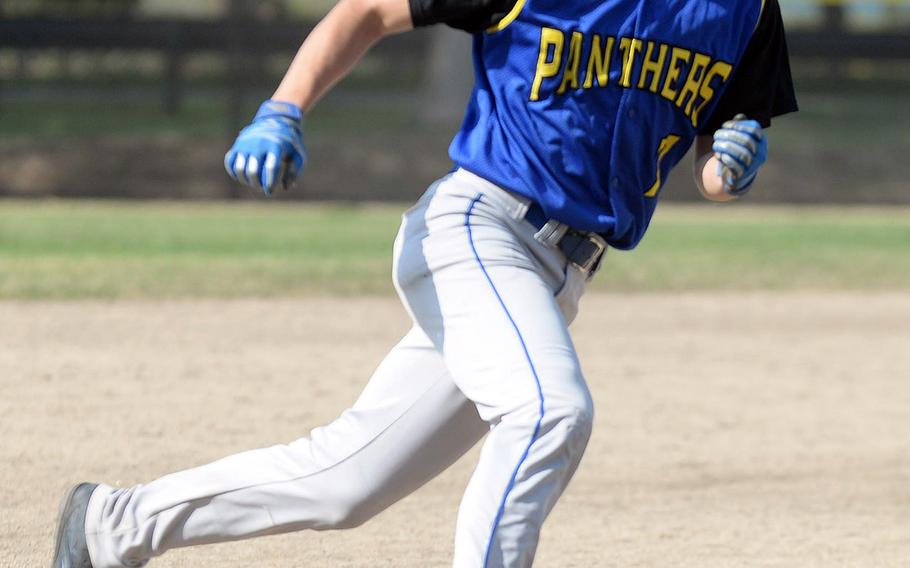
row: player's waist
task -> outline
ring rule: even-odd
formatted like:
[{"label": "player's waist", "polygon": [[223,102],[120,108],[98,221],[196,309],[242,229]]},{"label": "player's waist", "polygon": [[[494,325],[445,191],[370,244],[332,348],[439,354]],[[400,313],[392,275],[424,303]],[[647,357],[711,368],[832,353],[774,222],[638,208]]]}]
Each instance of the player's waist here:
[{"label": "player's waist", "polygon": [[557,248],[565,254],[567,260],[583,271],[591,275],[597,270],[607,249],[607,244],[603,237],[594,232],[580,231],[553,219],[548,219],[541,206],[534,201],[524,196],[507,190],[463,168],[459,168],[452,174],[457,178],[481,188],[485,194],[513,218],[527,222],[536,229],[535,239],[548,246]]}]

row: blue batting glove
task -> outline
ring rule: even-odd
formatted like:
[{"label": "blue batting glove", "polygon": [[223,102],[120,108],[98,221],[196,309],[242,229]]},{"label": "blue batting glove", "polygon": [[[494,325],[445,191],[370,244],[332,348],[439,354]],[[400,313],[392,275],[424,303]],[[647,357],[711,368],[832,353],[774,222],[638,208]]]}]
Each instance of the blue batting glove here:
[{"label": "blue batting glove", "polygon": [[279,182],[286,190],[293,184],[306,162],[306,153],[302,137],[302,126],[303,114],[300,108],[290,103],[267,100],[260,107],[252,123],[241,131],[232,147],[225,156],[225,167],[229,176],[245,185],[262,190],[267,195],[271,195],[272,190]]},{"label": "blue batting glove", "polygon": [[713,152],[719,161],[717,174],[722,178],[724,191],[731,195],[738,196],[747,193],[757,176],[758,170],[768,159],[768,141],[761,126],[756,120],[748,120],[744,114],[738,114],[733,120],[725,122],[714,136]]}]

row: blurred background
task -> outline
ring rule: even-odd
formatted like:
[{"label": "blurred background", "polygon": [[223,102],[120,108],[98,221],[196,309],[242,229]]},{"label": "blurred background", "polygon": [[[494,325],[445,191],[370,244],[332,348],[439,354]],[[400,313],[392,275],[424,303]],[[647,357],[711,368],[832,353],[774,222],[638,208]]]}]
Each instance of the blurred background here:
[{"label": "blurred background", "polygon": [[[388,38],[308,115],[305,133],[311,160],[297,187],[270,200],[229,181],[222,168],[223,154],[263,100],[270,96],[305,35],[334,3],[329,0],[1,0],[0,5],[0,298],[119,298],[283,296],[314,293],[389,293],[389,253],[401,210],[450,167],[446,149],[459,124],[472,83],[469,35],[439,27]],[[664,190],[656,221],[642,245],[631,254],[615,253],[594,288],[618,291],[743,290],[906,290],[910,285],[910,26],[910,1],[782,0],[801,112],[778,120],[770,131],[772,158],[749,197],[731,208],[699,203],[686,161],[677,168]]]},{"label": "blurred background", "polygon": [[[0,5],[0,196],[223,198],[252,197],[222,176],[220,159],[236,132],[271,93],[308,30],[334,3],[330,0],[4,0]],[[802,112],[779,122],[773,129],[773,159],[752,201],[851,203],[910,203],[910,68],[910,2],[902,0],[781,0],[789,30],[794,70]],[[471,81],[468,36],[440,28],[396,37],[383,42],[352,75],[308,116],[307,135],[312,161],[299,189],[287,197],[310,199],[410,200],[449,166],[445,149],[459,123]],[[696,200],[686,167],[680,167],[663,199]]]}]

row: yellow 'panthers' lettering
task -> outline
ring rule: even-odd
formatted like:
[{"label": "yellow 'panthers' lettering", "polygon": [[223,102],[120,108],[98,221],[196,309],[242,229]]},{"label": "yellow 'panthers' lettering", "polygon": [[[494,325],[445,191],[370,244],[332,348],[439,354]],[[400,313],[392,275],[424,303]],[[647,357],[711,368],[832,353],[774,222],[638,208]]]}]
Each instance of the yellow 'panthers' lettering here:
[{"label": "yellow 'panthers' lettering", "polygon": [[619,65],[613,78],[619,87],[646,90],[671,102],[691,120],[693,126],[697,127],[700,114],[711,103],[720,87],[730,79],[733,68],[730,63],[714,59],[710,55],[673,45],[631,37],[602,36],[574,31],[570,34],[554,28],[542,27],[537,65],[530,95],[530,101],[540,101],[542,90],[551,95],[564,95],[568,90],[603,88],[610,84],[613,60]]},{"label": "yellow 'panthers' lettering", "polygon": [[620,38],[620,49],[622,53],[623,62],[621,79],[619,84],[625,88],[631,87],[631,78],[636,56],[641,50],[643,46],[643,40],[632,38]]},{"label": "yellow 'panthers' lettering", "polygon": [[675,88],[676,83],[681,73],[680,63],[684,62],[687,63],[691,58],[691,51],[677,47],[673,47],[671,53],[670,61],[661,95],[665,98],[671,101],[675,100],[678,94]]},{"label": "yellow 'panthers' lettering", "polygon": [[588,89],[593,86],[593,82],[596,78],[600,87],[607,87],[609,80],[610,64],[615,41],[614,37],[607,37],[604,46],[601,45],[601,36],[594,34],[583,88]]},{"label": "yellow 'panthers' lettering", "polygon": [[700,89],[702,80],[707,67],[712,62],[709,56],[696,52],[686,81],[680,92],[675,105],[680,108],[685,104],[685,112],[687,116],[691,116],[694,103]]},{"label": "yellow 'panthers' lettering", "polygon": [[729,79],[733,69],[732,65],[722,61],[717,61],[705,75],[700,88],[699,94],[703,102],[696,108],[692,114],[691,118],[693,126],[698,127],[698,121],[701,111],[707,106],[714,96],[715,92],[712,86],[712,82],[715,77],[720,77],[724,83]]},{"label": "yellow 'panthers' lettering", "polygon": [[572,34],[569,47],[566,67],[561,84],[556,94],[561,94],[565,92],[570,85],[572,89],[578,89],[579,85],[578,74],[581,57],[583,34],[577,31]]},{"label": "yellow 'panthers' lettering", "polygon": [[[668,49],[668,45],[664,44],[657,44],[653,41],[649,41],[647,51],[643,60],[638,88],[643,90],[649,74],[651,77],[650,85],[647,89],[654,94],[657,94],[661,76],[664,66]],[[653,50],[656,45],[659,45],[659,54],[656,60],[653,59]]]},{"label": "yellow 'panthers' lettering", "polygon": [[662,185],[661,163],[665,157],[680,140],[680,136],[671,134],[661,140],[658,150],[656,181],[647,192],[644,193],[645,197],[655,197]]},{"label": "yellow 'panthers' lettering", "polygon": [[[562,53],[564,41],[564,37],[562,32],[555,29],[544,27],[541,31],[540,49],[536,75],[533,83],[530,101],[537,101],[539,98],[539,93],[542,83],[545,78],[556,76],[559,72],[562,62]],[[549,57],[550,47],[553,47],[553,55],[551,60]]]}]

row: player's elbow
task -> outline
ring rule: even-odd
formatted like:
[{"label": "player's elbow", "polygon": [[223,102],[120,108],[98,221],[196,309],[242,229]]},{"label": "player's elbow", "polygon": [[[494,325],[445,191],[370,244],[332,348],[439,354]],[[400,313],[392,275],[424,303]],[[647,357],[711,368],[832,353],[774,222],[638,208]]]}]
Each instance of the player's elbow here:
[{"label": "player's elbow", "polygon": [[366,490],[366,484],[346,486],[336,486],[319,497],[319,507],[313,507],[313,511],[318,511],[320,522],[313,527],[317,530],[337,530],[357,528],[365,523],[382,510],[382,500],[378,500]]},{"label": "player's elbow", "polygon": [[409,3],[398,0],[345,0],[353,5],[355,10],[360,14],[363,22],[362,31],[366,34],[366,38],[372,43],[388,35],[405,31],[413,27],[409,9]]}]

